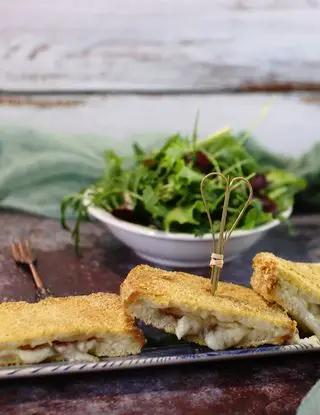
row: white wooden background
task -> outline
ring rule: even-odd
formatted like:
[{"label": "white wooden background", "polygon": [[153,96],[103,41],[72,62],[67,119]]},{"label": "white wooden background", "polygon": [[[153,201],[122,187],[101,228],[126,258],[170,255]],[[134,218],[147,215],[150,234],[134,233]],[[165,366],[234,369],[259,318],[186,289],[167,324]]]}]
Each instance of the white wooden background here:
[{"label": "white wooden background", "polygon": [[111,144],[118,146],[140,136],[166,134],[180,130],[186,132],[191,130],[196,110],[200,110],[200,132],[205,135],[218,128],[228,125],[236,129],[251,128],[265,105],[270,107],[268,115],[254,130],[258,139],[269,148],[289,154],[299,154],[320,138],[320,2],[316,0],[157,0],[27,0],[0,0],[0,124],[20,126],[59,133],[90,134],[97,137],[108,136]]}]

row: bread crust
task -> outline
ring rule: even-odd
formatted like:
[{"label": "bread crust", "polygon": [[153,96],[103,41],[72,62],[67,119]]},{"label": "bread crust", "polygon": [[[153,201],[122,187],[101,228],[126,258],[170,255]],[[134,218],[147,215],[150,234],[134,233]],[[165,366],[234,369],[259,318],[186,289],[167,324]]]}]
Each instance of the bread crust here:
[{"label": "bread crust", "polygon": [[277,258],[273,254],[269,253],[259,253],[254,257],[253,262],[253,272],[250,283],[254,291],[261,295],[266,299],[270,301],[275,301],[275,293],[277,286],[278,282],[277,265]]},{"label": "bread crust", "polygon": [[147,301],[159,309],[176,308],[186,310],[189,314],[200,315],[204,312],[217,316],[224,321],[234,321],[253,326],[262,322],[284,328],[288,331],[288,337],[292,337],[296,329],[296,325],[279,306],[269,304],[259,295],[249,288],[230,283],[220,282],[214,297],[211,293],[211,285],[209,279],[182,272],[171,272],[144,265],[140,265],[131,270],[121,287],[120,294],[125,305],[129,310],[131,305],[141,301]]},{"label": "bread crust", "polygon": [[254,290],[270,301],[276,301],[276,294],[278,285],[281,280],[284,280],[294,287],[307,299],[315,303],[320,303],[320,263],[294,262],[280,258],[269,252],[261,252],[254,257],[253,262],[253,274],[251,278],[251,285]]},{"label": "bread crust", "polygon": [[86,340],[92,338],[103,338],[111,334],[128,335],[132,340],[143,346],[144,342],[144,337],[142,333],[134,324],[133,318],[127,314],[118,295],[109,293],[96,293],[86,296],[72,296],[68,297],[48,298],[37,303],[17,302],[0,303],[0,350],[32,345],[32,347],[56,341],[66,342],[78,340]]}]

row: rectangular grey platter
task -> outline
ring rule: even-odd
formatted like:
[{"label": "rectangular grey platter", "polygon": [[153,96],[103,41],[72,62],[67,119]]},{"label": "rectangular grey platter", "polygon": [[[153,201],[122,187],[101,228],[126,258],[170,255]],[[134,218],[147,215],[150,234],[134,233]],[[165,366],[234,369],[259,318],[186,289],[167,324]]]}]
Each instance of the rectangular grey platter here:
[{"label": "rectangular grey platter", "polygon": [[48,376],[65,374],[130,369],[142,368],[156,366],[163,366],[194,363],[200,362],[229,361],[237,359],[250,359],[261,357],[284,355],[303,353],[320,352],[320,341],[308,341],[306,338],[303,343],[299,344],[282,346],[265,346],[256,348],[244,349],[231,349],[223,351],[213,351],[205,347],[185,343],[167,346],[146,347],[140,355],[126,357],[108,358],[103,358],[96,362],[64,362],[44,363],[32,365],[14,366],[0,368],[0,379],[8,379],[25,377]]}]

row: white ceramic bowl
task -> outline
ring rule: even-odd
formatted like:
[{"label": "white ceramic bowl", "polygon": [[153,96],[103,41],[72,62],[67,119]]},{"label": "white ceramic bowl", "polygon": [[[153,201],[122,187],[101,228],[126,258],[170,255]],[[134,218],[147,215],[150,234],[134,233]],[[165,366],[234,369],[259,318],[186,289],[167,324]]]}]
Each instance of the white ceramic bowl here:
[{"label": "white ceramic bowl", "polygon": [[[88,206],[88,211],[90,215],[107,226],[107,227],[116,238],[135,251],[136,254],[149,261],[162,265],[177,267],[199,267],[208,265],[209,263],[212,250],[212,239],[211,234],[206,234],[200,237],[197,237],[191,234],[164,232],[118,219],[106,211],[100,208],[92,206]],[[231,260],[244,252],[260,239],[262,238],[267,231],[280,224],[280,220],[275,220],[251,230],[235,230],[232,234],[226,246],[225,257],[226,262]],[[288,218],[293,210],[290,209],[284,213],[284,217]]]}]

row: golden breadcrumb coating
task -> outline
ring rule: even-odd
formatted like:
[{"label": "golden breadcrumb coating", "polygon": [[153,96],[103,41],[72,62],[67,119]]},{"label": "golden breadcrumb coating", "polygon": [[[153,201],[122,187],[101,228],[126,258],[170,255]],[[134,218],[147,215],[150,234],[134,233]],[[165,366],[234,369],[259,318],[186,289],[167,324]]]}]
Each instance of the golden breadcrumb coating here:
[{"label": "golden breadcrumb coating", "polygon": [[141,301],[152,303],[152,307],[156,307],[160,309],[167,309],[176,308],[198,316],[203,312],[211,314],[224,321],[236,321],[251,325],[256,322],[258,326],[262,322],[284,328],[288,330],[288,337],[293,336],[296,329],[296,325],[279,306],[268,303],[251,289],[230,283],[219,282],[217,290],[214,296],[210,292],[211,285],[209,279],[182,272],[171,272],[144,265],[140,265],[131,270],[121,287],[121,297],[127,307],[134,303]]},{"label": "golden breadcrumb coating", "polygon": [[313,302],[320,303],[320,263],[306,263],[289,261],[275,256],[274,254],[267,252],[263,252],[256,255],[253,260],[253,274],[251,280],[251,284],[254,290],[270,300],[274,300],[274,292],[280,279],[286,280],[290,284],[294,286]]},{"label": "golden breadcrumb coating", "polygon": [[276,303],[282,306],[293,319],[297,321],[299,327],[306,333],[310,332],[315,334],[320,338],[320,263],[304,263],[285,260],[267,252],[263,252],[256,255],[253,261],[253,274],[251,278],[251,284],[254,290],[269,301]]},{"label": "golden breadcrumb coating", "polygon": [[81,296],[75,296],[55,298],[51,297],[37,303],[17,302],[0,303],[0,350],[9,349],[22,346],[36,346],[57,341],[64,342],[94,338],[103,338],[109,335],[127,335],[142,346],[144,342],[144,338],[140,330],[135,327],[133,319],[124,311],[119,295],[107,293],[96,293],[91,295]]}]

